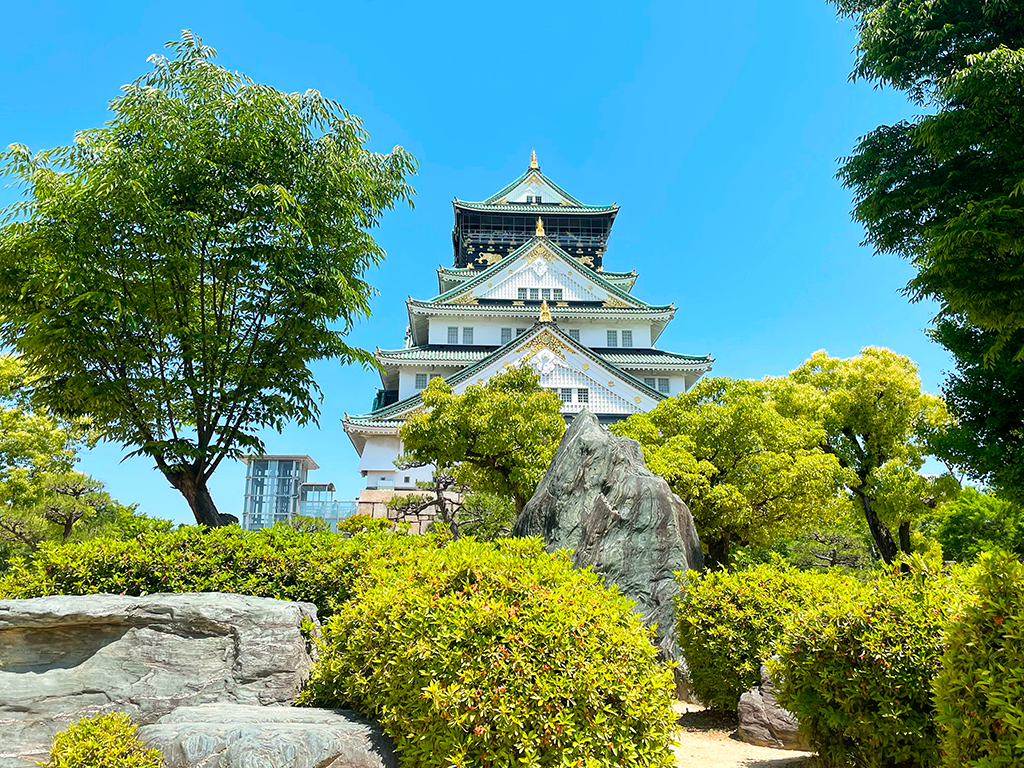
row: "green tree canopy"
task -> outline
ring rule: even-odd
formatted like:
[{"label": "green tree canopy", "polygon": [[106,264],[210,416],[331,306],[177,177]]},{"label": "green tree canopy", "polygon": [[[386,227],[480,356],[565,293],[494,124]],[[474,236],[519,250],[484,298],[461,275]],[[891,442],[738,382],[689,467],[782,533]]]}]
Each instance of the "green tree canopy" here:
[{"label": "green tree canopy", "polygon": [[650,413],[634,415],[610,428],[614,433],[639,440],[650,469],[663,477],[690,508],[711,567],[726,567],[732,545],[765,545],[779,535],[791,534],[828,514],[837,502],[844,476],[836,457],[820,449],[826,432],[815,419],[816,390],[782,378],[757,381],[712,378],[700,380],[689,392],[661,401]]},{"label": "green tree canopy", "polygon": [[561,402],[557,395],[540,387],[536,374],[526,366],[514,366],[496,375],[485,383],[471,385],[458,396],[442,378],[434,378],[422,392],[423,402],[427,410],[408,419],[399,430],[406,460],[424,465],[433,464],[438,472],[456,477],[460,483],[479,493],[487,493],[513,498],[517,515],[531,496],[553,457],[565,428],[565,422],[560,413]]},{"label": "green tree canopy", "polygon": [[[881,557],[890,564],[900,551],[911,552],[910,524],[959,488],[957,482],[948,474],[932,479],[921,474],[929,438],[946,425],[949,419],[943,400],[922,391],[916,366],[910,359],[884,348],[866,347],[855,358],[835,359],[820,350],[789,375],[793,381],[814,387],[821,393],[820,416],[825,432],[824,446],[847,471],[848,488],[863,513]],[[893,536],[890,527],[899,528],[899,546]]]},{"label": "green tree canopy", "polygon": [[[961,468],[971,477],[994,488],[999,494],[1024,505],[1024,364],[1004,355],[994,361],[986,359],[986,353],[994,344],[994,335],[952,318],[942,318],[931,332],[932,337],[952,353],[956,361],[956,370],[949,374],[943,388],[943,395],[955,420],[949,428],[936,436],[933,443],[935,453],[948,463]],[[1024,331],[1018,331],[1011,338],[1011,345],[1024,345]]]},{"label": "green tree canopy", "polygon": [[981,552],[1002,549],[1013,552],[1019,557],[1024,557],[1024,507],[999,498],[991,494],[967,487],[956,498],[940,505],[938,509],[922,522],[922,526],[939,541],[945,559],[966,563],[974,561]]},{"label": "green tree canopy", "polygon": [[1024,324],[1024,98],[1024,1],[1014,0],[834,0],[841,16],[854,18],[859,35],[854,76],[904,91],[929,113],[894,125],[880,126],[862,139],[839,173],[856,195],[855,218],[866,226],[867,238],[878,250],[896,253],[910,260],[918,272],[907,288],[912,297],[936,299],[945,313],[961,316],[969,323],[991,334],[989,354],[995,355],[1005,348],[1019,360],[1024,360],[1024,340],[1009,341]]},{"label": "green tree canopy", "polygon": [[36,395],[52,412],[65,417],[87,416],[104,437],[149,457],[188,502],[198,522],[210,526],[224,523],[206,487],[222,460],[263,451],[260,429],[281,429],[286,422],[317,423],[320,394],[309,363],[323,358],[372,365],[372,355],[343,341],[353,323],[368,315],[372,290],[363,275],[385,255],[369,234],[384,212],[414,194],[405,178],[416,170],[413,158],[398,146],[389,154],[370,153],[360,121],[317,91],[286,94],[214,64],[215,51],[188,32],[169,46],[173,57],[153,56],[153,67],[111,103],[112,118],[104,127],[79,132],[73,145],[33,154],[16,144],[4,154],[6,174],[21,181],[27,198],[11,208],[0,234],[0,342],[17,351],[36,375]]}]

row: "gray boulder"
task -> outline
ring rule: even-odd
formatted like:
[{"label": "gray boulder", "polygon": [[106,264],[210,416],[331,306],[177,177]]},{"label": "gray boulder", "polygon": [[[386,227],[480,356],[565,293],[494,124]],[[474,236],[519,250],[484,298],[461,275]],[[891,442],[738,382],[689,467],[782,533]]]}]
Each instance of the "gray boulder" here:
[{"label": "gray boulder", "polygon": [[266,705],[292,702],[308,676],[312,661],[301,628],[304,619],[317,620],[314,605],[231,594],[204,593],[200,594],[161,594],[138,597],[111,595],[65,596],[0,601],[0,768],[35,766],[37,760],[46,760],[53,734],[82,717],[121,710],[140,723],[151,723],[179,706],[215,702]]},{"label": "gray boulder", "polygon": [[806,737],[800,733],[798,720],[778,703],[773,691],[774,685],[764,665],[760,669],[761,684],[742,694],[737,709],[739,724],[737,735],[742,740],[755,745],[776,748],[809,751],[811,747]]},{"label": "gray boulder", "polygon": [[[648,625],[656,624],[656,640],[665,657],[682,663],[682,656],[675,642],[675,598],[680,592],[674,573],[703,569],[701,546],[689,509],[670,489],[665,480],[647,469],[639,443],[634,440],[613,435],[587,410],[575,416],[536,491],[515,523],[514,536],[542,536],[547,550],[572,549],[574,567],[591,567],[636,603],[635,609]],[[685,667],[677,669],[678,696],[687,699]]]},{"label": "gray boulder", "polygon": [[266,707],[224,704],[208,704],[199,706],[180,707],[152,724],[139,728],[139,738],[149,747],[159,748],[164,754],[164,768],[395,768],[397,761],[391,741],[378,726],[367,723],[351,712],[276,706]]}]

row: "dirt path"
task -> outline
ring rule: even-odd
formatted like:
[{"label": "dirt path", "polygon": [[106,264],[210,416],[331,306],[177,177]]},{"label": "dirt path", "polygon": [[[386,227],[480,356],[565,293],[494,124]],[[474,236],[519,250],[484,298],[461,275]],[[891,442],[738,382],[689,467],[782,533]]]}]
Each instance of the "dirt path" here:
[{"label": "dirt path", "polygon": [[757,747],[738,740],[734,735],[736,728],[736,718],[687,705],[679,705],[680,727],[677,737],[678,745],[674,748],[677,768],[813,768],[815,762],[811,753]]}]

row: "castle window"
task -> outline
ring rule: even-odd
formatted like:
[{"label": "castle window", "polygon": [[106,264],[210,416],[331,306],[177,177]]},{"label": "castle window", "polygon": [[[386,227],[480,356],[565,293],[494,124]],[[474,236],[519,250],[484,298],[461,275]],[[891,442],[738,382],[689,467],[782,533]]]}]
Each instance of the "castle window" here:
[{"label": "castle window", "polygon": [[589,389],[585,388],[579,388],[577,391],[577,403],[589,403]]},{"label": "castle window", "polygon": [[541,295],[544,300],[549,301],[551,300],[551,289],[545,288],[541,290]]},{"label": "castle window", "polygon": [[553,297],[555,301],[561,301],[563,298],[563,289],[557,288],[553,290]]},{"label": "castle window", "polygon": [[644,377],[644,384],[653,389],[656,389],[656,378],[652,377]]},{"label": "castle window", "polygon": [[561,402],[566,403],[572,402],[572,388],[561,388],[559,393],[560,395]]},{"label": "castle window", "polygon": [[527,288],[521,287],[518,290],[518,300],[526,300],[528,297],[528,292]]},{"label": "castle window", "polygon": [[474,329],[471,327],[466,327],[462,329],[462,343],[465,345],[472,345],[474,342]]},{"label": "castle window", "polygon": [[448,327],[447,332],[447,342],[450,344],[458,344],[459,338],[459,327]]},{"label": "castle window", "polygon": [[516,328],[516,337],[518,337],[526,333],[528,329],[526,328]]},{"label": "castle window", "polygon": [[428,374],[424,373],[416,373],[415,376],[415,389],[418,391],[423,389],[427,386],[429,378]]},{"label": "castle window", "polygon": [[658,378],[658,390],[660,393],[667,394],[669,393],[669,378]]},{"label": "castle window", "polygon": [[506,344],[512,340],[512,328],[501,328],[501,344]]},{"label": "castle window", "polygon": [[539,289],[535,288],[530,288],[529,290],[530,300],[535,301],[539,300]]},{"label": "castle window", "polygon": [[580,341],[580,329],[569,329],[568,332],[569,337],[577,342]]},{"label": "castle window", "polygon": [[632,330],[622,330],[621,335],[622,347],[633,347]]},{"label": "castle window", "polygon": [[614,330],[607,330],[607,347],[611,348],[618,347],[618,332]]}]

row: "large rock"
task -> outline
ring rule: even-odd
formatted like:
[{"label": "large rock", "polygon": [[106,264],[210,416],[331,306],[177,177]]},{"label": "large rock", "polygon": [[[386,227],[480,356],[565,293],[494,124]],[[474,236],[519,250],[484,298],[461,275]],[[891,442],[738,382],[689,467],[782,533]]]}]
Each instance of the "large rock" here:
[{"label": "large rock", "polygon": [[[639,443],[634,440],[612,435],[586,410],[574,418],[539,486],[514,525],[515,536],[542,536],[549,551],[565,548],[574,550],[573,565],[580,568],[589,566],[633,600],[645,623],[656,624],[657,643],[667,658],[682,662],[675,640],[675,598],[680,591],[674,573],[703,568],[703,555],[689,508],[671,491],[665,480],[647,469]],[[680,698],[686,698],[685,676],[681,667],[677,676]]]},{"label": "large rock", "polygon": [[140,723],[151,723],[182,705],[221,702],[262,705],[292,702],[308,675],[312,661],[301,628],[304,619],[317,620],[314,605],[231,594],[204,593],[200,594],[161,594],[138,597],[111,595],[66,596],[0,601],[0,768],[27,767],[46,759],[53,734],[81,717],[121,710]]},{"label": "large rock", "polygon": [[760,669],[761,685],[742,694],[737,709],[739,724],[737,735],[742,740],[755,745],[777,748],[807,751],[811,749],[808,739],[799,731],[799,722],[790,712],[779,705],[773,691],[774,685],[764,665]]},{"label": "large rock", "polygon": [[379,727],[366,722],[353,713],[335,710],[215,704],[181,707],[152,724],[139,728],[139,737],[147,746],[159,748],[164,754],[164,768],[394,768],[397,762],[392,743]]}]

